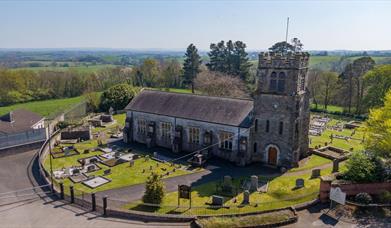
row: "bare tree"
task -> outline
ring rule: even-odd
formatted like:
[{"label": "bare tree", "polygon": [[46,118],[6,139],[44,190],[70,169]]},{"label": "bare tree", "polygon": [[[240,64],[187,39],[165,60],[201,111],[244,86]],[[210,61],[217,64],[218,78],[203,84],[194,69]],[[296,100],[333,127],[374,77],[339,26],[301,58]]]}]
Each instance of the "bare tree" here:
[{"label": "bare tree", "polygon": [[195,80],[195,86],[197,90],[205,94],[212,96],[238,97],[243,98],[249,97],[249,94],[247,93],[245,84],[239,78],[230,76],[219,72],[213,72],[206,70],[200,72]]}]

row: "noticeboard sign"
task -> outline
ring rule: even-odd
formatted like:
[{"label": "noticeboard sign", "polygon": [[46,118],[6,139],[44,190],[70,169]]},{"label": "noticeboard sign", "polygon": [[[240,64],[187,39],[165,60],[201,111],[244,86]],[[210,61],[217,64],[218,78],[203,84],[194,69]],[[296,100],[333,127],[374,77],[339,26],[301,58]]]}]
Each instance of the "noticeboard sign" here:
[{"label": "noticeboard sign", "polygon": [[178,194],[179,198],[188,199],[190,199],[191,189],[191,187],[186,185],[179,185],[178,188]]},{"label": "noticeboard sign", "polygon": [[342,192],[342,190],[338,187],[334,188],[331,188],[330,191],[330,200],[334,201],[340,204],[345,205],[346,197],[346,193]]}]

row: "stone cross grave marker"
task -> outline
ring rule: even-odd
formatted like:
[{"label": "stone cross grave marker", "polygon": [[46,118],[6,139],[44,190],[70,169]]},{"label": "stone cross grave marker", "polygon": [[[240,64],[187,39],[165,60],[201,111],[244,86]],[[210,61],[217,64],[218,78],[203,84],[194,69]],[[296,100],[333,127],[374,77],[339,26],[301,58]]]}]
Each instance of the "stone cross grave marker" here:
[{"label": "stone cross grave marker", "polygon": [[258,180],[258,176],[254,175],[252,175],[251,178],[251,185],[250,190],[253,191],[257,191],[258,189],[258,182],[259,184]]},{"label": "stone cross grave marker", "polygon": [[222,206],[224,202],[224,198],[222,196],[212,195],[212,205],[217,206]]},{"label": "stone cross grave marker", "polygon": [[312,172],[311,178],[316,178],[320,176],[320,174],[321,170],[319,169],[313,169]]},{"label": "stone cross grave marker", "polygon": [[300,178],[298,179],[296,179],[296,184],[295,188],[298,188],[296,189],[304,187],[304,179]]}]

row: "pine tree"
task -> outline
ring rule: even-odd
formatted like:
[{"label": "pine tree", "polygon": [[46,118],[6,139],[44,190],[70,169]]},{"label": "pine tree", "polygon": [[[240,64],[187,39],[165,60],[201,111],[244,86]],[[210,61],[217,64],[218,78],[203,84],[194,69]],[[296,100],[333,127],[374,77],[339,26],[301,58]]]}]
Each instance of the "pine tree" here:
[{"label": "pine tree", "polygon": [[193,44],[190,44],[187,49],[185,54],[185,58],[183,66],[184,74],[183,72],[184,82],[185,84],[189,84],[191,85],[192,93],[194,93],[194,82],[193,82],[200,70],[199,68],[202,62],[197,49]]},{"label": "pine tree", "polygon": [[160,176],[156,173],[152,173],[152,175],[148,177],[145,187],[145,192],[143,198],[143,203],[159,204],[162,202],[164,195],[164,184]]}]

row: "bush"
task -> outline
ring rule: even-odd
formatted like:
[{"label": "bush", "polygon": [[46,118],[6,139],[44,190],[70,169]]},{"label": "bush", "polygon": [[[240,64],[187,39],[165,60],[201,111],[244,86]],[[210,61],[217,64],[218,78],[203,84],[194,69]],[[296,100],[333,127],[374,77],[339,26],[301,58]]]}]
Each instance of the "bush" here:
[{"label": "bush", "polygon": [[148,177],[145,188],[145,192],[143,198],[143,203],[159,204],[162,202],[164,195],[164,184],[160,176],[156,173],[152,173],[152,175]]},{"label": "bush", "polygon": [[391,192],[387,191],[384,191],[379,195],[379,199],[381,203],[386,204],[391,204]]},{"label": "bush", "polygon": [[361,204],[370,204],[372,202],[372,198],[368,193],[362,192],[364,193],[358,193],[355,197],[355,201]]},{"label": "bush", "polygon": [[355,182],[370,182],[377,181],[378,178],[377,178],[375,165],[373,161],[366,153],[362,152],[354,152],[347,162],[347,171],[343,174],[343,178],[346,180],[354,181]]},{"label": "bush", "polygon": [[107,111],[112,107],[115,111],[124,109],[134,96],[138,93],[138,89],[131,86],[127,84],[119,84],[114,86],[103,92],[102,96],[101,97],[100,109],[103,111]]}]

